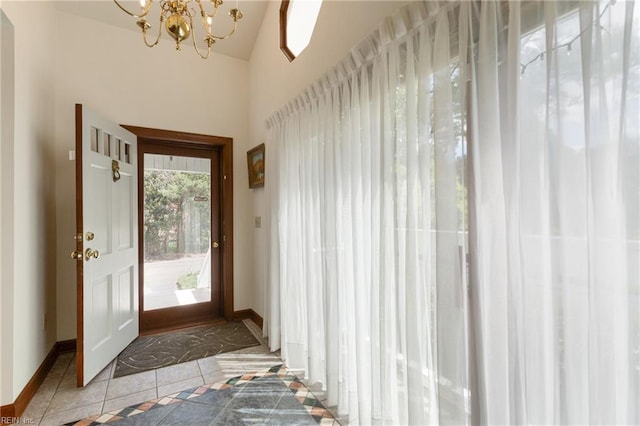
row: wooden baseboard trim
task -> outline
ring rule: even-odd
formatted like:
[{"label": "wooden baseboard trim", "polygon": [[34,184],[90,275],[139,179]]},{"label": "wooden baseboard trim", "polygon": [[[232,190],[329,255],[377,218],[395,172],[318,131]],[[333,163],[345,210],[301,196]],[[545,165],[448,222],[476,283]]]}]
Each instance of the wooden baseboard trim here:
[{"label": "wooden baseboard trim", "polygon": [[249,319],[253,321],[258,327],[263,328],[263,318],[259,315],[252,309],[244,309],[246,310],[234,311],[234,319],[236,320]]},{"label": "wooden baseboard trim", "polygon": [[71,339],[69,340],[61,341],[56,343],[57,348],[57,352],[58,356],[60,354],[76,352],[76,339]]},{"label": "wooden baseboard trim", "polygon": [[7,419],[16,418],[20,417],[44,380],[54,364],[59,355],[64,353],[75,352],[76,348],[76,340],[72,339],[55,343],[41,364],[32,377],[18,396],[13,404],[4,405],[0,407],[0,417]]}]

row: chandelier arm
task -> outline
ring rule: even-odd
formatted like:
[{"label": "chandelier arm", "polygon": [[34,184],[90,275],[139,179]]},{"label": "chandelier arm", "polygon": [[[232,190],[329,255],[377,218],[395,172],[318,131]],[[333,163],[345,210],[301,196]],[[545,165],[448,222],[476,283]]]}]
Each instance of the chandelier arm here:
[{"label": "chandelier arm", "polygon": [[213,5],[214,8],[212,13],[210,14],[206,13],[205,7],[202,5],[201,0],[195,0],[199,8],[201,17],[202,17],[203,23],[207,24],[207,19],[205,18],[209,18],[213,19],[216,16],[217,12],[218,5],[217,1],[212,1]]},{"label": "chandelier arm", "polygon": [[234,34],[237,28],[237,21],[234,21],[234,24],[232,30],[227,34],[223,36],[219,36],[211,34],[213,38],[220,40],[223,40],[228,38]]},{"label": "chandelier arm", "polygon": [[147,40],[147,35],[146,37],[147,32],[144,28],[143,30],[143,39],[146,46],[151,47],[155,47],[159,42],[162,32],[162,25],[164,17],[164,16],[161,12],[159,22],[159,27],[158,34],[154,42],[150,44]]},{"label": "chandelier arm", "polygon": [[[200,1],[201,0],[196,0],[200,10],[200,18],[204,29],[207,36],[211,36],[211,26],[209,23],[208,19],[210,19],[209,15],[207,15]],[[191,21],[192,31],[194,30],[193,24]]]},{"label": "chandelier arm", "polygon": [[195,38],[195,31],[193,31],[193,20],[191,16],[189,16],[190,24],[192,29],[191,34],[192,41],[193,43],[194,49],[199,56],[203,59],[207,59],[209,57],[211,50],[211,45],[208,45],[206,55],[203,55],[200,51],[197,45]]},{"label": "chandelier arm", "polygon": [[114,0],[115,4],[123,11],[129,15],[136,18],[144,18],[149,12],[151,8],[153,0],[149,0],[148,4],[146,4],[141,14],[135,14],[129,11],[118,2],[118,0]]},{"label": "chandelier arm", "polygon": [[214,1],[213,12],[209,15],[208,16],[212,18],[213,18],[217,15],[218,11],[218,9],[219,3],[216,1]]}]

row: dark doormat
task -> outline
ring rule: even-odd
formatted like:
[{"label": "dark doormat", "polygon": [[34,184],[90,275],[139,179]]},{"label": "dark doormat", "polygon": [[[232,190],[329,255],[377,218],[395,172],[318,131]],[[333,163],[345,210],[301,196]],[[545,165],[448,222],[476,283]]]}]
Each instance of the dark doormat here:
[{"label": "dark doormat", "polygon": [[155,335],[140,337],[136,338],[118,357],[114,374],[115,378],[203,358],[226,352],[242,349],[260,344],[244,324],[238,320],[222,324],[198,327]]}]

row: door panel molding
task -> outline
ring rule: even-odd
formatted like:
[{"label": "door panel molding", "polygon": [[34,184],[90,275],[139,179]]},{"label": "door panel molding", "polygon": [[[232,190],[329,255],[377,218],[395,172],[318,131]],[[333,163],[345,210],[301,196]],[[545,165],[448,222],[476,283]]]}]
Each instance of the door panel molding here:
[{"label": "door panel molding", "polygon": [[[219,152],[219,175],[220,225],[220,272],[222,300],[222,317],[228,321],[234,320],[233,269],[233,167],[233,138],[176,131],[148,128],[123,124],[121,126],[136,135],[140,144],[150,144],[210,151],[214,150]],[[143,309],[141,296],[139,309],[141,320],[140,325],[141,331],[146,331],[174,326],[182,326],[186,324],[178,311],[173,308],[158,310],[158,315],[152,315],[152,321],[142,320]],[[190,309],[191,322],[207,320],[210,308],[194,305]],[[143,197],[138,196],[139,214],[143,214]],[[139,269],[139,273],[143,274],[142,260]],[[139,284],[141,288],[144,284],[141,278]],[[140,226],[139,233],[144,231]],[[142,259],[143,251],[141,250],[140,255]]]}]

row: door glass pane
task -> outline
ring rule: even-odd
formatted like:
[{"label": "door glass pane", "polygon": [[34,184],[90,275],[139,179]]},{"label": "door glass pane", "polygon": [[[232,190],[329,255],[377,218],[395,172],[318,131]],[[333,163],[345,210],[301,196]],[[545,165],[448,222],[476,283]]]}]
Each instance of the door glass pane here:
[{"label": "door glass pane", "polygon": [[211,254],[210,250],[211,186],[210,159],[144,153],[144,311],[211,301]]}]

